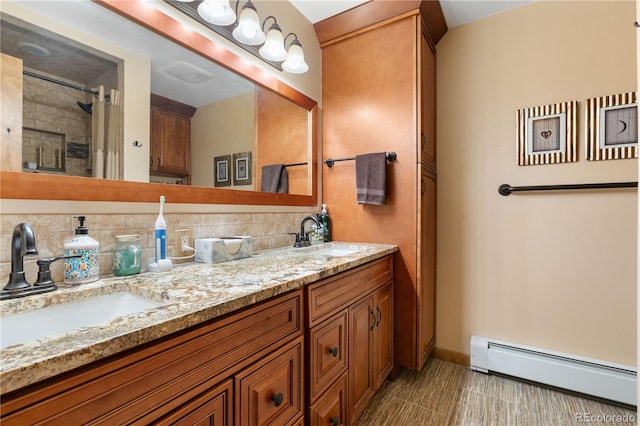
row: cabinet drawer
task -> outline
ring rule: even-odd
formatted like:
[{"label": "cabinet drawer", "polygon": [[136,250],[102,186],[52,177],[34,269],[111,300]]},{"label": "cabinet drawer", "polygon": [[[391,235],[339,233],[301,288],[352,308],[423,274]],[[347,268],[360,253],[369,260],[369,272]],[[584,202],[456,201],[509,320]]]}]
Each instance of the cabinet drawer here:
[{"label": "cabinet drawer", "polygon": [[288,345],[276,351],[260,362],[235,375],[235,383],[236,423],[242,426],[281,425],[294,423],[303,412],[304,401],[303,394],[302,366],[303,354],[303,338],[300,337]]},{"label": "cabinet drawer", "polygon": [[185,426],[196,426],[200,425],[205,426],[231,426],[233,423],[233,400],[232,396],[233,382],[230,378],[221,384],[197,397],[193,400],[151,424],[155,426],[166,426],[170,425]]},{"label": "cabinet drawer", "polygon": [[321,395],[334,380],[348,370],[348,363],[347,335],[348,313],[346,309],[334,318],[326,321],[310,330],[309,337],[309,366],[310,396],[311,402]]},{"label": "cabinet drawer", "polygon": [[100,361],[28,389],[2,396],[2,424],[33,424],[46,420],[71,424],[95,423],[112,425],[133,422],[147,423],[172,411],[233,374],[269,354],[275,345],[302,335],[301,291],[294,291],[258,305],[150,343],[132,351]]},{"label": "cabinet drawer", "polygon": [[306,287],[309,307],[308,312],[308,327],[313,327],[331,315],[339,311],[389,280],[393,277],[393,267],[392,256],[389,256],[376,260],[334,277],[310,285]]},{"label": "cabinet drawer", "polygon": [[310,426],[314,426],[345,425],[349,424],[348,419],[348,401],[347,399],[348,379],[345,373],[317,402],[310,407],[309,418],[309,422]]}]

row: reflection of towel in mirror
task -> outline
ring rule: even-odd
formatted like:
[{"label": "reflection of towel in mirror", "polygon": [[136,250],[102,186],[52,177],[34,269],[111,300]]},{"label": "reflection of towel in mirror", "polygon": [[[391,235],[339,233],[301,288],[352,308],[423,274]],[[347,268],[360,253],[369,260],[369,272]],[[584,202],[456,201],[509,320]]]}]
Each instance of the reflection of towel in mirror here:
[{"label": "reflection of towel in mirror", "polygon": [[367,204],[382,205],[386,204],[386,153],[376,153],[360,155],[356,155],[356,176],[357,202],[360,204]]},{"label": "reflection of towel in mirror", "polygon": [[267,192],[288,193],[288,176],[284,164],[275,164],[273,165],[267,165],[262,167],[261,192]]}]

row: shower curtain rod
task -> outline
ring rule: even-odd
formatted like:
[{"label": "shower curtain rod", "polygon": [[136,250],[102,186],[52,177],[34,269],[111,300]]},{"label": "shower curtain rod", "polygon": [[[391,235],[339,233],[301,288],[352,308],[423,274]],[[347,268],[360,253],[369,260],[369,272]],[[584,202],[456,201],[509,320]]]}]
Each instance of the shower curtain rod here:
[{"label": "shower curtain rod", "polygon": [[[47,81],[53,83],[70,88],[94,95],[98,96],[99,92],[86,89],[80,86],[79,86],[49,77],[40,75],[29,71],[23,70],[23,74],[32,77]],[[110,97],[109,94],[105,94],[105,100],[109,100]]]},{"label": "shower curtain rod", "polygon": [[517,186],[515,187],[508,184],[502,184],[498,189],[499,194],[506,196],[510,195],[512,192],[527,191],[537,191],[560,190],[571,190],[594,189],[628,188],[634,188],[638,187],[638,182],[611,182],[609,183],[597,183],[575,184],[548,185],[526,186]]}]

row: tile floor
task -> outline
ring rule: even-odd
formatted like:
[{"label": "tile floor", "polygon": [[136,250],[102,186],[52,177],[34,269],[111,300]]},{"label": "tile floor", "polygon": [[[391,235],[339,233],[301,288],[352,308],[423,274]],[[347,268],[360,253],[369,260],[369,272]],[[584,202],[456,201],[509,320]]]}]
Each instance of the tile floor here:
[{"label": "tile floor", "polygon": [[637,424],[637,412],[633,410],[499,376],[474,372],[461,365],[430,358],[422,371],[405,370],[393,381],[386,381],[367,406],[355,426],[395,426],[456,425],[472,426],[477,425],[515,425],[532,426],[583,425],[628,425]]}]

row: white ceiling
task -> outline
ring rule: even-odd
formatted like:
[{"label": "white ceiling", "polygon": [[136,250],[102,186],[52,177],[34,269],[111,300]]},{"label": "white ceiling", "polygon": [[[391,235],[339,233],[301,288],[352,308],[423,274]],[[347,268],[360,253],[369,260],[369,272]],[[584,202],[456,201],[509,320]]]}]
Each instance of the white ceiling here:
[{"label": "white ceiling", "polygon": [[[191,53],[172,44],[165,46],[162,38],[150,32],[141,32],[138,26],[131,23],[89,1],[60,1],[22,0],[21,4],[54,19],[58,19],[87,32],[115,43],[121,42],[141,55],[152,59],[152,90],[156,93],[197,107],[248,90],[245,84],[211,62]],[[533,0],[440,0],[448,27],[450,28],[528,3]],[[168,84],[176,78],[167,74],[166,67],[181,61],[190,63],[213,75],[221,82],[224,78],[223,90],[219,92],[201,89],[205,83],[189,85],[189,88],[169,89],[176,85]],[[313,23],[317,22],[352,8],[369,0],[289,0]],[[77,61],[62,61],[74,68],[79,68]],[[155,57],[158,52],[165,54],[163,58]],[[84,81],[79,78],[68,77],[75,81]],[[42,45],[43,40],[34,40]],[[49,65],[41,69],[51,69]],[[115,33],[112,28],[119,28]],[[126,42],[133,39],[135,43]],[[59,73],[61,77],[66,73]]]},{"label": "white ceiling", "polygon": [[[489,16],[532,2],[533,0],[439,0],[449,29],[451,28]],[[364,3],[369,0],[289,0],[310,22],[315,23]]]}]

